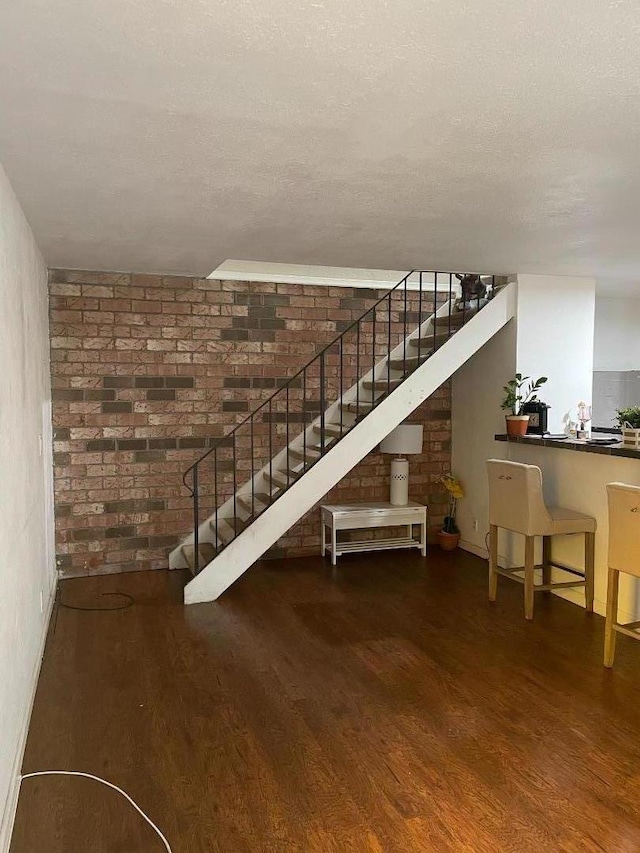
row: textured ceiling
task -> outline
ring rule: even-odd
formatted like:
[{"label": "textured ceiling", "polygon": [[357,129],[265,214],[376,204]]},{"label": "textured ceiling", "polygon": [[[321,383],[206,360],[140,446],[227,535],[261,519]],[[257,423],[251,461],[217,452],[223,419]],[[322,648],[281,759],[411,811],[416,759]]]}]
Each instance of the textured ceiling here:
[{"label": "textured ceiling", "polygon": [[18,0],[2,4],[0,23],[0,156],[50,265],[206,274],[227,257],[390,269],[425,267],[586,274],[640,281],[640,4],[635,0],[289,0]]}]

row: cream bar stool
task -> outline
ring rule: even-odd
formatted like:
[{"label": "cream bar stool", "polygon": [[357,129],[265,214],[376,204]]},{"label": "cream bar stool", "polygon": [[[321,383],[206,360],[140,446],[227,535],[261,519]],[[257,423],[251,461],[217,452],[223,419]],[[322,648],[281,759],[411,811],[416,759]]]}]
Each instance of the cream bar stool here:
[{"label": "cream bar stool", "polygon": [[616,631],[640,640],[636,629],[640,628],[640,622],[621,624],[617,622],[619,579],[620,571],[640,578],[640,487],[632,486],[619,483],[611,483],[607,485],[609,513],[609,537],[607,607],[606,611],[604,665],[609,668],[613,666],[615,651]]},{"label": "cream bar stool", "polygon": [[[493,459],[488,460],[490,541],[489,556],[489,597],[492,602],[496,599],[498,574],[503,575],[524,584],[525,619],[533,620],[534,606],[534,592],[581,586],[585,586],[586,611],[593,611],[594,581],[594,555],[596,519],[573,510],[557,507],[547,507],[543,498],[541,469],[537,466]],[[585,535],[585,574],[551,560],[551,537],[555,535],[578,534]],[[499,527],[525,535],[525,566],[513,569],[498,568],[498,531]],[[581,577],[579,581],[551,583],[551,566]],[[535,536],[543,536],[543,563],[539,568],[534,565]],[[542,584],[534,585],[534,570],[542,567]],[[516,574],[524,570],[524,578]]]}]

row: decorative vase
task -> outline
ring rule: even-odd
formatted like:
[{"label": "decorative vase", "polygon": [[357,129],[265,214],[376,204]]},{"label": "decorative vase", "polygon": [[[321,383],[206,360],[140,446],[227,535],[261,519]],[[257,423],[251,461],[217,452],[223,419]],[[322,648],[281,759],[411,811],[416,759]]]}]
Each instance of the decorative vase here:
[{"label": "decorative vase", "polygon": [[511,415],[506,417],[506,423],[507,435],[511,437],[520,437],[526,435],[529,421],[529,415]]},{"label": "decorative vase", "polygon": [[436,536],[438,543],[442,550],[449,551],[453,550],[458,546],[460,538],[460,533],[448,533],[441,529],[437,532]]}]

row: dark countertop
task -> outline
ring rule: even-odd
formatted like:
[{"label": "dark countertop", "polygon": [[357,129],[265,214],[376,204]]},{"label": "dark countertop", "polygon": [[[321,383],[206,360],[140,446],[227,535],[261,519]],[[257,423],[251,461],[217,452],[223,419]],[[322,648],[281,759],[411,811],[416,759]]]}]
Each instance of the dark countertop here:
[{"label": "dark countertop", "polygon": [[591,445],[584,441],[569,438],[561,440],[538,437],[511,437],[504,434],[496,434],[494,440],[499,441],[517,443],[523,445],[528,445],[550,447],[581,452],[595,453],[602,455],[630,458],[640,460],[640,451],[623,447],[620,441],[610,445]]}]

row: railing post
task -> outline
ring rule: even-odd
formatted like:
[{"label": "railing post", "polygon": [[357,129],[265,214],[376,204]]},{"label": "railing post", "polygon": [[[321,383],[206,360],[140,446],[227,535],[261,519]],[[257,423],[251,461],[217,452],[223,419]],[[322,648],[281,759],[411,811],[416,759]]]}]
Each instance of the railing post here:
[{"label": "railing post", "polygon": [[236,464],[236,435],[234,431],[232,434],[232,451],[233,473],[233,501],[234,523],[234,539],[237,535],[237,498],[236,494],[237,488],[236,477],[237,479]]},{"label": "railing post", "polygon": [[339,398],[340,402],[340,430],[342,434],[343,420],[343,337],[341,337],[340,340],[339,366],[340,378],[340,394]]},{"label": "railing post", "polygon": [[436,332],[437,320],[436,316],[437,310],[437,279],[438,273],[434,271],[434,290],[433,313],[433,349],[435,352],[436,346]]},{"label": "railing post", "polygon": [[302,375],[302,409],[303,431],[303,468],[305,471],[307,466],[306,453],[306,445],[307,441],[306,432],[306,370],[308,368],[304,367]]},{"label": "railing post", "polygon": [[360,320],[358,320],[356,328],[356,416],[359,417],[360,393],[360,383],[361,379],[360,372]]},{"label": "railing post", "polygon": [[289,423],[290,413],[289,390],[289,386],[287,383],[285,391],[285,412],[286,422],[285,426],[286,434],[286,457],[287,479],[287,488],[289,487],[290,475],[290,460],[289,437]]},{"label": "railing post", "polygon": [[325,390],[324,386],[325,380],[325,371],[324,350],[320,356],[320,406],[321,412],[320,419],[321,433],[320,437],[321,455],[324,455],[325,447]]},{"label": "railing post", "polygon": [[421,345],[422,335],[421,331],[422,319],[422,295],[423,277],[423,273],[424,272],[420,271],[419,276],[419,306],[418,337],[418,365],[420,364],[421,358]]},{"label": "railing post", "polygon": [[218,525],[218,509],[219,505],[218,494],[218,486],[217,481],[218,477],[217,456],[217,447],[214,447],[214,489],[215,511],[215,544],[216,554],[219,546]]},{"label": "railing post", "polygon": [[391,373],[390,360],[392,347],[391,346],[391,324],[392,320],[391,305],[392,290],[387,294],[388,302],[388,325],[387,348],[387,396],[390,392],[390,371]]},{"label": "railing post", "polygon": [[253,518],[255,514],[255,493],[254,470],[254,434],[253,413],[250,419],[250,433],[251,455],[251,517]]},{"label": "railing post", "polygon": [[198,470],[198,465],[195,465],[193,472],[193,512],[194,534],[194,574],[198,574],[200,567],[199,542],[199,493]]},{"label": "railing post", "polygon": [[407,290],[408,280],[405,278],[404,287],[403,325],[403,378],[406,374],[406,352],[407,322]]},{"label": "railing post", "polygon": [[372,410],[375,406],[375,383],[376,379],[375,375],[376,353],[376,308],[374,304],[373,308],[372,331],[372,368],[371,372],[372,390]]}]

